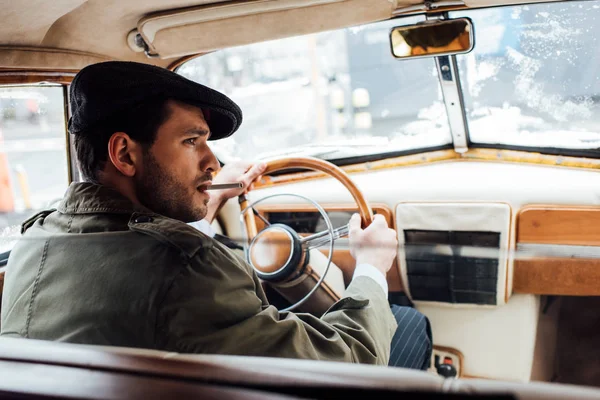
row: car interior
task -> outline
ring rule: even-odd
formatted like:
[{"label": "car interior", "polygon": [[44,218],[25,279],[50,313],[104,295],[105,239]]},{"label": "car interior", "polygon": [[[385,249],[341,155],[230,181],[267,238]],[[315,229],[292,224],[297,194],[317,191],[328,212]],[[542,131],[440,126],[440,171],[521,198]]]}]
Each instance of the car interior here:
[{"label": "car interior", "polygon": [[244,122],[236,135],[211,144],[222,165],[239,160],[267,162],[267,170],[247,195],[227,201],[212,227],[233,242],[232,250],[246,259],[260,277],[271,303],[281,309],[320,315],[343,296],[356,267],[346,239],[351,214],[360,213],[364,227],[380,214],[397,233],[399,252],[387,276],[390,304],[415,307],[430,320],[434,347],[428,371],[329,362],[237,356],[179,354],[150,350],[57,343],[26,339],[0,338],[0,394],[10,398],[120,398],[124,397],[337,398],[361,393],[386,397],[419,396],[543,399],[600,398],[600,27],[600,0],[547,1],[497,0],[175,0],[53,0],[2,1],[0,36],[0,291],[10,267],[10,250],[20,235],[20,224],[38,211],[54,207],[70,183],[81,180],[67,128],[69,85],[76,73],[87,65],[110,60],[136,61],[162,67],[227,94],[243,108]]}]

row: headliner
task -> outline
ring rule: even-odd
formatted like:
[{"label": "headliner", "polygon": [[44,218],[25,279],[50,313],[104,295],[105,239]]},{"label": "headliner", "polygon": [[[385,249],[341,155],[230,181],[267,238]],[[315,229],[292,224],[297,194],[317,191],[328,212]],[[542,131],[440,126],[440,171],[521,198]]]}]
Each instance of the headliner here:
[{"label": "headliner", "polygon": [[[333,0],[328,4],[321,4],[305,7],[307,0],[250,0],[236,2],[220,0],[46,0],[1,0],[4,18],[0,28],[0,68],[20,69],[77,70],[91,63],[108,60],[128,60],[167,66],[184,56],[237,45],[333,29],[391,18],[394,9],[420,3],[413,0]],[[295,4],[301,8],[291,8],[211,21],[199,21],[167,29],[158,33],[154,43],[161,49],[159,58],[148,58],[141,52],[134,52],[127,43],[127,35],[150,15],[191,7],[217,7],[226,4],[254,3],[259,5],[279,3]],[[473,8],[524,2],[517,0],[465,0],[466,7]]]}]

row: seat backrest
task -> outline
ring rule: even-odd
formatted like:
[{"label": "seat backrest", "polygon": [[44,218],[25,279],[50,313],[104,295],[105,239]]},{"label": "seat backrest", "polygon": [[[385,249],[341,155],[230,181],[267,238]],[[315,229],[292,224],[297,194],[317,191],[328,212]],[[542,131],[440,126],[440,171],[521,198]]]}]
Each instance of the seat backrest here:
[{"label": "seat backrest", "polygon": [[[469,394],[512,394],[519,399],[562,399],[567,398],[600,399],[600,389],[545,383],[520,383],[473,379],[446,379],[421,371],[390,367],[361,365],[347,363],[255,357],[216,355],[181,354],[153,350],[69,344],[26,339],[4,338],[0,339],[0,362],[20,362],[35,366],[43,365],[54,365],[79,370],[108,371],[120,374],[181,379],[191,382],[205,382],[249,388],[266,388],[283,393],[285,388],[358,388],[372,390],[420,391]],[[3,389],[3,380],[0,380],[0,393]]]},{"label": "seat backrest", "polygon": [[600,399],[600,388],[586,387],[573,385],[539,382],[533,382],[523,383],[478,379],[461,379],[448,381],[446,389],[451,392],[466,393],[480,393],[484,394],[503,393],[510,393],[521,400],[533,400],[550,399],[554,400],[571,399]]},{"label": "seat backrest", "polygon": [[444,382],[442,378],[422,371],[335,362],[218,355],[199,355],[170,353],[161,351],[140,349],[69,344],[27,339],[1,337],[0,342],[0,360],[9,360],[39,364],[49,364],[80,368],[108,370],[118,372],[166,376],[247,386],[279,385],[341,387],[354,387],[398,389],[415,389],[440,391]]}]

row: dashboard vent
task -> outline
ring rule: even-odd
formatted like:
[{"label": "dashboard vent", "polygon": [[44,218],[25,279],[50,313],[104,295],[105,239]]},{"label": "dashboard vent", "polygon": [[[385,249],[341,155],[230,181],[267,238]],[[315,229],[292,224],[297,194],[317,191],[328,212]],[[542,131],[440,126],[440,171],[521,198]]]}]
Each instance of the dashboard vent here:
[{"label": "dashboard vent", "polygon": [[[324,219],[318,211],[267,211],[266,214],[267,219],[271,224],[276,223],[286,224],[300,234],[310,234],[322,231],[327,229]],[[334,210],[326,210],[334,229],[341,227],[348,223],[352,215],[357,211]],[[372,213],[377,214],[377,210],[375,208]]]},{"label": "dashboard vent", "polygon": [[497,295],[500,249],[500,232],[462,231],[410,230],[404,230],[404,235],[407,276],[413,300],[442,302],[446,303],[495,305],[497,301]]}]

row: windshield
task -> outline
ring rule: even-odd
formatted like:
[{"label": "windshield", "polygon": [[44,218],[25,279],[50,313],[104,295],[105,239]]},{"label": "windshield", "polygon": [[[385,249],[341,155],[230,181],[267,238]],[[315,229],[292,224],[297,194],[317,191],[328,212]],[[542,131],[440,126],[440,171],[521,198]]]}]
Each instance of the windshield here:
[{"label": "windshield", "polygon": [[[298,154],[314,156],[330,160],[363,155],[395,152],[443,146],[451,143],[448,121],[433,59],[399,61],[391,55],[389,40],[390,29],[399,24],[397,20],[328,32],[273,41],[228,49],[205,55],[185,63],[178,72],[186,77],[224,92],[241,106],[243,113],[243,123],[239,131],[230,138],[213,143],[216,154],[224,161],[233,158],[263,158],[271,156]],[[414,23],[424,20],[423,16],[403,19],[401,23]]]},{"label": "windshield", "polygon": [[[448,146],[452,140],[434,58],[399,60],[391,55],[389,37],[391,28],[423,21],[424,17],[412,16],[351,28],[233,48],[208,54],[185,63],[178,72],[191,79],[223,91],[241,106],[245,117],[240,131],[231,138],[214,143],[215,152],[226,162],[233,158],[263,158],[271,156],[310,155],[334,161],[348,157],[409,151],[415,152]],[[450,18],[467,17],[474,21],[475,49],[469,54],[456,56],[464,104],[463,111],[469,136],[469,147],[500,147],[532,149],[560,154],[599,156],[600,139],[600,1],[572,1],[450,12]]]},{"label": "windshield", "polygon": [[481,144],[523,146],[566,149],[597,149],[600,144],[600,1],[578,1],[507,7],[451,13],[451,17],[470,16],[475,26],[475,51],[457,57],[465,104],[471,142]]}]

